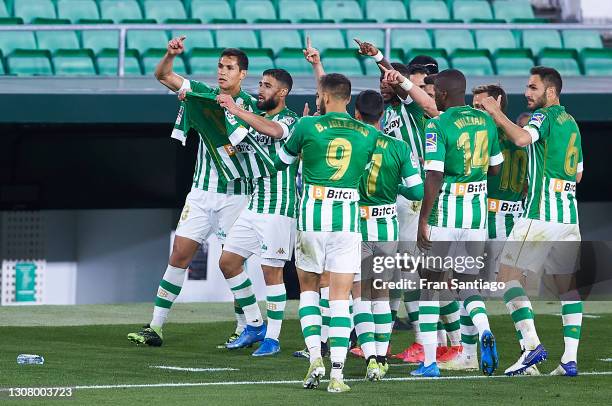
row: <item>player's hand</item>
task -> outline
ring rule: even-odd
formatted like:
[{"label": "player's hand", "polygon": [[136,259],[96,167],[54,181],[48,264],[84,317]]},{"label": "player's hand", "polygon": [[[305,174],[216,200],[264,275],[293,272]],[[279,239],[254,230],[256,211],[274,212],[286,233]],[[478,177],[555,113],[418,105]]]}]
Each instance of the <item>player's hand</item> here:
[{"label": "player's hand", "polygon": [[313,47],[312,46],[311,41],[309,36],[307,36],[306,39],[306,49],[302,50],[305,58],[309,63],[313,65],[317,65],[321,63],[320,55],[319,50]]},{"label": "player's hand", "polygon": [[423,221],[419,220],[419,223],[417,235],[417,244],[418,248],[422,251],[427,251],[431,249],[432,245],[431,241],[429,239],[429,226],[426,219]]},{"label": "player's hand", "polygon": [[486,112],[487,111],[492,116],[496,114],[501,112],[501,95],[496,99],[491,96],[489,96],[481,101],[482,105]]},{"label": "player's hand", "polygon": [[229,113],[234,114],[235,114],[238,108],[238,107],[235,102],[231,96],[232,95],[224,94],[219,94],[216,98],[216,100],[222,108],[225,108]]},{"label": "player's hand", "polygon": [[186,38],[186,36],[179,36],[181,37],[174,38],[168,42],[167,49],[167,53],[170,55],[178,55],[184,52],[184,46],[183,42]]},{"label": "player's hand", "polygon": [[178,98],[180,101],[184,101],[186,98],[186,94],[188,90],[184,89],[178,93]]},{"label": "player's hand", "polygon": [[400,85],[406,78],[398,71],[394,69],[388,69],[381,65],[381,67],[384,77],[383,75],[383,80],[388,83],[388,84],[393,86]]},{"label": "player's hand", "polygon": [[358,52],[360,55],[369,56],[375,56],[379,51],[379,49],[371,43],[362,41],[357,38],[353,38],[354,41],[358,44],[359,48]]},{"label": "player's hand", "polygon": [[310,109],[309,108],[309,104],[306,102],[304,106],[303,113],[302,117],[306,116],[309,116]]}]

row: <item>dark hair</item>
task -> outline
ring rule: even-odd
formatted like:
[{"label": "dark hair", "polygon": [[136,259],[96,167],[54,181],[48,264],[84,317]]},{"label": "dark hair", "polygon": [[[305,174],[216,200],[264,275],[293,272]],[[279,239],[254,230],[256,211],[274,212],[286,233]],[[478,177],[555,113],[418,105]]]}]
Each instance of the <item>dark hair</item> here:
[{"label": "dark hair", "polygon": [[472,93],[475,95],[479,94],[486,93],[490,96],[496,99],[501,95],[501,107],[502,111],[506,112],[507,102],[507,97],[506,93],[502,87],[498,84],[489,84],[485,85],[478,86],[472,89]]},{"label": "dark hair", "polygon": [[436,59],[430,56],[426,55],[416,55],[408,64],[408,66],[421,66],[425,68],[428,72],[428,74],[435,74],[439,72],[439,67]]},{"label": "dark hair", "polygon": [[351,83],[349,79],[344,75],[337,73],[331,73],[322,76],[319,81],[319,85],[322,91],[332,94],[334,98],[344,100],[350,99],[351,93]]},{"label": "dark hair", "polygon": [[554,87],[556,91],[557,95],[560,95],[562,88],[562,79],[560,73],[556,69],[548,67],[542,66],[536,66],[530,69],[530,75],[536,75],[540,76],[546,87]]},{"label": "dark hair", "polygon": [[435,79],[437,74],[433,74],[426,76],[424,79],[424,84],[427,85],[434,85],[435,83]]},{"label": "dark hair", "polygon": [[410,75],[416,74],[420,74],[429,75],[429,71],[422,65],[410,65],[409,64],[408,69]]},{"label": "dark hair", "polygon": [[360,92],[356,99],[356,109],[360,114],[364,122],[371,124],[378,122],[384,111],[384,101],[382,96],[379,92],[372,90],[366,90],[361,92]]},{"label": "dark hair", "polygon": [[230,57],[234,57],[237,59],[237,63],[240,70],[248,70],[248,66],[249,64],[247,55],[242,50],[235,48],[227,48],[222,51],[220,58],[225,56]]},{"label": "dark hair", "polygon": [[293,80],[290,74],[286,70],[282,69],[268,69],[263,72],[262,76],[268,76],[272,77],[285,86],[290,93],[293,84]]},{"label": "dark hair", "polygon": [[447,69],[437,74],[435,80],[435,87],[441,91],[446,91],[450,95],[457,96],[465,95],[466,83],[466,79],[464,74],[460,71],[456,69]]},{"label": "dark hair", "polygon": [[407,65],[398,62],[395,62],[391,63],[392,68],[396,70],[403,75],[406,76],[410,75],[410,71]]}]

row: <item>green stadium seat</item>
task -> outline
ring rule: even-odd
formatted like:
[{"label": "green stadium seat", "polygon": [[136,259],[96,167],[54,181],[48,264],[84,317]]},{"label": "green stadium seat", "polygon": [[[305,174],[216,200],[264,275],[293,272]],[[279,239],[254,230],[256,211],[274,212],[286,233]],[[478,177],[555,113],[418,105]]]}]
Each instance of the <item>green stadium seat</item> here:
[{"label": "green stadium seat", "polygon": [[82,19],[90,19],[94,20],[100,18],[97,3],[93,0],[57,0],[57,7],[58,17],[68,19],[73,23],[75,23]]},{"label": "green stadium seat", "polygon": [[438,48],[445,49],[448,54],[450,54],[457,49],[474,49],[475,46],[472,34],[469,30],[434,30],[434,37],[435,47]]},{"label": "green stadium seat", "polygon": [[16,49],[7,56],[6,61],[8,70],[10,74],[22,76],[43,75],[53,75],[52,65],[51,64],[49,51],[43,50],[34,50]]},{"label": "green stadium seat", "polygon": [[191,74],[210,75],[216,75],[219,57],[223,49],[215,48],[193,48],[189,53],[189,63],[191,71]]},{"label": "green stadium seat", "polygon": [[[97,62],[99,74],[107,76],[116,76],[118,73],[118,51],[115,49],[103,49],[97,56]],[[142,73],[138,56],[138,52],[135,50],[126,50],[124,70],[124,74],[128,76],[141,75]]]},{"label": "green stadium seat", "polygon": [[451,61],[453,68],[460,70],[466,75],[471,76],[476,76],[493,75],[494,73],[492,65],[489,56],[489,50],[458,50],[453,53]]},{"label": "green stadium seat", "polygon": [[357,48],[357,45],[353,39],[355,38],[375,44],[377,47],[384,48],[385,40],[385,35],[383,30],[377,30],[355,29],[351,29],[346,31],[346,36],[347,44],[349,48]]},{"label": "green stadium seat", "polygon": [[313,46],[323,52],[327,49],[332,48],[346,48],[345,38],[340,30],[313,30],[308,33],[305,29],[304,35],[305,41],[307,36],[310,36]]},{"label": "green stadium seat", "polygon": [[323,0],[321,7],[322,17],[325,19],[330,19],[339,22],[348,19],[363,19],[364,17],[359,4],[353,0]]},{"label": "green stadium seat", "polygon": [[577,76],[581,75],[580,69],[576,57],[576,51],[574,50],[557,48],[543,48],[540,53],[538,59],[540,65],[555,68],[563,76]]},{"label": "green stadium seat", "polygon": [[608,76],[612,75],[612,49],[596,48],[584,48],[579,55],[584,68],[585,75],[596,76],[594,75],[601,76],[605,75]]},{"label": "green stadium seat", "polygon": [[[141,54],[142,58],[142,62],[143,72],[144,75],[151,75],[155,72],[155,68],[166,52],[166,48],[151,48]],[[179,57],[175,58],[173,66],[173,71],[179,74],[184,75],[188,73],[183,59],[180,55]]]},{"label": "green stadium seat", "polygon": [[272,49],[249,49],[245,51],[247,53],[249,60],[249,72],[250,72],[258,77],[264,71],[275,67],[274,62],[272,58]]},{"label": "green stadium seat", "polygon": [[323,63],[327,72],[340,72],[348,76],[362,76],[364,73],[356,50],[348,49],[328,49],[321,54]]},{"label": "green stadium seat", "polygon": [[199,18],[204,22],[210,22],[214,19],[232,19],[233,17],[229,3],[223,0],[192,0],[191,7],[191,17],[195,18]]},{"label": "green stadium seat", "polygon": [[320,15],[318,7],[314,0],[281,0],[278,5],[279,17],[281,19],[287,19],[293,22],[297,22],[303,19],[320,20]]},{"label": "green stadium seat", "polygon": [[453,12],[453,19],[462,20],[465,22],[469,22],[476,18],[483,19],[492,19],[493,15],[489,3],[485,0],[468,0],[464,1],[455,1],[452,6]]},{"label": "green stadium seat", "polygon": [[16,49],[37,49],[36,42],[34,33],[30,31],[25,31],[20,32],[16,31],[4,31],[0,33],[0,49],[5,56],[11,52]]},{"label": "green stadium seat", "polygon": [[117,23],[126,19],[141,19],[143,18],[139,4],[136,0],[100,0],[99,5],[102,19],[110,19]]},{"label": "green stadium seat", "polygon": [[366,17],[369,19],[374,19],[379,22],[384,22],[390,19],[404,20],[408,19],[407,11],[402,1],[394,0],[368,0],[365,5]]},{"label": "green stadium seat", "polygon": [[493,10],[496,19],[503,19],[508,22],[510,22],[516,19],[534,19],[535,16],[529,0],[497,0],[493,2]]},{"label": "green stadium seat", "polygon": [[187,37],[185,40],[185,45],[189,48],[197,47],[202,48],[214,48],[214,42],[212,32],[208,30],[173,30],[171,33],[171,38],[175,38],[183,35]]},{"label": "green stadium seat", "polygon": [[287,70],[293,76],[311,76],[313,73],[311,65],[305,60],[301,48],[285,48],[279,52],[275,60],[276,67]]},{"label": "green stadium seat", "polygon": [[[399,29],[391,31],[391,44],[392,48],[397,48],[407,50],[414,48],[433,48],[432,38],[427,30],[415,30]],[[377,44],[382,48],[383,44]]]},{"label": "green stadium seat", "polygon": [[144,9],[144,13],[146,18],[154,19],[160,23],[164,22],[169,19],[186,19],[187,17],[183,4],[180,0],[145,0],[143,5]]},{"label": "green stadium seat", "polygon": [[515,76],[526,76],[528,73],[530,68],[534,66],[534,62],[532,58],[531,50],[527,49],[502,49],[497,50],[494,54],[494,61],[496,69],[498,75]]},{"label": "green stadium seat", "polygon": [[276,15],[273,4],[268,0],[237,0],[234,7],[235,13],[235,18],[244,19],[251,23],[259,19],[276,19]]},{"label": "green stadium seat", "polygon": [[82,31],[81,35],[81,39],[83,48],[92,49],[96,54],[104,49],[118,49],[119,35],[119,31]]},{"label": "green stadium seat", "polygon": [[55,75],[61,76],[86,75],[96,75],[96,71],[93,59],[94,56],[92,51],[88,49],[69,49],[65,50],[59,49],[53,55],[53,63],[55,70]]},{"label": "green stadium seat", "polygon": [[57,17],[54,4],[51,0],[14,0],[14,15],[23,18],[26,23],[31,23],[36,18],[49,18],[53,19]]},{"label": "green stadium seat", "polygon": [[22,18],[18,17],[0,17],[0,25],[15,25],[24,24],[24,22]]},{"label": "green stadium seat", "polygon": [[597,31],[585,30],[562,30],[563,48],[575,49],[580,52],[582,50],[586,48],[603,48],[603,45],[601,37]]},{"label": "green stadium seat", "polygon": [[409,3],[410,13],[410,18],[414,20],[424,21],[437,20],[441,19],[444,20],[449,20],[450,18],[449,11],[446,4],[442,1],[436,0],[425,0],[421,1],[412,1]]},{"label": "green stadium seat", "polygon": [[165,48],[169,40],[166,31],[159,30],[127,30],[127,49],[136,49],[141,54],[151,48]]},{"label": "green stadium seat", "polygon": [[294,30],[262,30],[260,32],[261,48],[269,48],[273,50],[274,54],[277,54],[283,48],[299,48],[303,47],[302,39],[298,31]]},{"label": "green stadium seat", "polygon": [[493,54],[497,49],[504,48],[516,48],[517,46],[516,40],[513,34],[510,30],[475,30],[474,34],[476,41],[476,47],[479,49],[487,49]]},{"label": "green stadium seat", "polygon": [[76,31],[38,31],[36,33],[38,49],[44,49],[48,50],[52,53],[58,49],[81,49]]},{"label": "green stadium seat", "polygon": [[239,31],[233,30],[218,30],[216,33],[216,41],[217,47],[224,48],[258,48],[258,43],[257,38],[254,31],[250,30],[243,30]]},{"label": "green stadium seat", "polygon": [[534,55],[536,55],[544,48],[562,48],[561,36],[557,30],[523,30],[523,47],[531,49]]},{"label": "green stadium seat", "polygon": [[[0,18],[10,17],[8,10],[4,1],[0,1]],[[4,73],[4,70],[3,71]]]}]

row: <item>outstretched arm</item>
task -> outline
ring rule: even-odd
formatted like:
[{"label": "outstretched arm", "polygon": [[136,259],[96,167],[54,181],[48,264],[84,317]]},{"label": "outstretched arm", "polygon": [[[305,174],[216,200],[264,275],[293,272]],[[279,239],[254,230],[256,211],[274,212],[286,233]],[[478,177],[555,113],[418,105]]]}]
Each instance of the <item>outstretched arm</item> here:
[{"label": "outstretched arm", "polygon": [[283,126],[279,123],[268,119],[248,111],[237,106],[235,102],[231,96],[226,94],[221,94],[216,97],[217,102],[231,114],[236,116],[260,133],[267,135],[275,139],[280,139],[288,136],[288,128]]},{"label": "outstretched arm", "polygon": [[418,105],[422,107],[426,114],[432,117],[436,117],[440,114],[438,110],[435,102],[424,90],[417,86],[414,86],[410,80],[402,75],[399,71],[382,67],[381,69],[384,75],[384,80],[395,87],[398,86],[407,92],[407,93]]},{"label": "outstretched arm", "polygon": [[173,39],[168,42],[166,53],[156,67],[154,74],[156,79],[166,87],[175,92],[179,90],[183,84],[184,78],[174,72],[173,69],[174,58],[184,52],[184,46],[183,42],[186,38],[186,35]]},{"label": "outstretched arm", "polygon": [[501,108],[501,95],[497,100],[490,96],[482,100],[482,105],[486,111],[490,114],[498,127],[502,129],[507,137],[516,145],[520,147],[525,147],[536,141],[539,137],[538,131],[534,128],[529,130],[520,127],[510,120],[504,113]]}]

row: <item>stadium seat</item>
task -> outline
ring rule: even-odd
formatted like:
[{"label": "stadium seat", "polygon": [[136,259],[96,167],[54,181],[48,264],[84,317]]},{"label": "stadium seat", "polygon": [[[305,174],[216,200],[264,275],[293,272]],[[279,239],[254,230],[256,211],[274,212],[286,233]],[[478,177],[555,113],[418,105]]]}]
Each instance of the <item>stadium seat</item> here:
[{"label": "stadium seat", "polygon": [[82,31],[81,35],[81,39],[83,48],[92,49],[96,54],[103,49],[118,49],[119,35],[119,31]]},{"label": "stadium seat", "polygon": [[453,12],[453,18],[459,20],[466,22],[472,21],[476,18],[481,19],[492,19],[493,15],[489,3],[485,0],[467,0],[463,1],[455,1],[452,6]]},{"label": "stadium seat", "polygon": [[442,1],[436,0],[426,0],[420,1],[412,1],[409,3],[410,13],[410,18],[414,20],[418,20],[423,22],[433,20],[449,20],[450,18],[449,11],[446,4]]},{"label": "stadium seat", "polygon": [[493,75],[494,73],[492,65],[489,56],[489,50],[458,50],[453,53],[451,61],[453,68],[460,70],[466,75],[471,76]]},{"label": "stadium seat", "polygon": [[[152,75],[154,72],[157,65],[166,52],[166,48],[151,48],[141,54],[142,58],[142,62],[143,72],[144,75]],[[184,75],[188,73],[183,59],[180,55],[179,57],[175,58],[173,66],[173,71],[179,74]]]},{"label": "stadium seat", "polygon": [[574,50],[555,48],[543,48],[539,55],[539,64],[545,66],[555,68],[563,76],[577,76],[581,75],[580,69],[576,57],[576,51]]},{"label": "stadium seat", "polygon": [[471,32],[468,30],[434,30],[434,37],[435,47],[438,48],[445,49],[448,54],[450,54],[457,49],[474,49],[475,47],[474,41]]},{"label": "stadium seat", "polygon": [[31,50],[17,49],[9,54],[6,59],[7,67],[10,74],[23,76],[42,75],[53,75],[52,65],[50,59],[50,53],[45,50]]},{"label": "stadium seat", "polygon": [[353,39],[355,38],[372,43],[381,48],[384,48],[385,40],[385,35],[383,30],[352,29],[353,30],[347,30],[346,33],[347,46],[350,48],[357,48],[357,44]]},{"label": "stadium seat", "polygon": [[531,51],[528,49],[498,49],[494,55],[494,61],[496,69],[498,75],[517,76],[525,76],[528,72],[530,68],[534,66],[534,62],[532,58]]},{"label": "stadium seat", "polygon": [[53,19],[57,18],[54,3],[50,0],[14,0],[14,15],[23,18],[25,23],[30,23],[37,18],[46,18]]},{"label": "stadium seat", "polygon": [[294,30],[262,30],[260,32],[261,48],[268,48],[272,49],[275,55],[283,48],[302,48],[303,46],[302,39],[298,31]]},{"label": "stadium seat", "polygon": [[586,48],[603,48],[603,45],[601,37],[597,31],[583,30],[562,30],[563,48],[575,49],[579,52]]},{"label": "stadium seat", "polygon": [[78,39],[76,31],[38,31],[36,34],[38,49],[44,49],[48,50],[52,53],[58,49],[81,49]]},{"label": "stadium seat", "polygon": [[[392,48],[398,48],[406,51],[413,48],[421,48],[425,49],[429,48],[433,48],[432,38],[427,30],[413,30],[399,29],[391,31],[391,44]],[[383,46],[383,44],[378,44],[379,48]]]},{"label": "stadium seat", "polygon": [[[0,18],[3,18],[10,17],[8,10],[4,1],[0,1]],[[3,70],[3,66],[2,64],[2,68]],[[4,70],[3,71],[4,73]]]},{"label": "stadium seat", "polygon": [[305,31],[304,34],[304,39],[306,42],[306,37],[310,36],[313,46],[323,52],[327,49],[332,48],[346,48],[345,38],[340,30],[313,30],[309,32]]},{"label": "stadium seat", "polygon": [[292,48],[285,48],[280,51],[275,60],[276,67],[284,69],[291,73],[291,75],[298,76],[311,76],[313,73],[311,65],[305,60],[301,49],[299,48],[290,49]]},{"label": "stadium seat", "polygon": [[144,7],[144,13],[146,18],[155,19],[159,24],[169,19],[186,19],[187,17],[183,4],[180,0],[145,0],[143,5]]},{"label": "stadium seat", "polygon": [[100,18],[97,3],[93,0],[57,0],[57,9],[58,17],[68,19],[73,23],[77,23],[79,20],[86,19],[96,20]]},{"label": "stadium seat", "polygon": [[279,15],[279,19],[287,19],[293,22],[298,22],[304,19],[309,19],[316,20],[320,19],[320,15],[318,7],[314,0],[281,0],[278,5]]},{"label": "stadium seat", "polygon": [[229,3],[223,0],[192,0],[191,7],[191,17],[200,19],[204,22],[210,22],[214,19],[229,19],[233,18],[232,12]]},{"label": "stadium seat", "polygon": [[257,38],[254,31],[250,30],[243,30],[239,31],[233,30],[218,30],[216,33],[216,41],[217,47],[224,48],[258,48],[258,43]]},{"label": "stadium seat", "polygon": [[276,15],[273,4],[268,0],[237,0],[235,3],[235,18],[244,19],[251,23],[259,19],[276,19]]},{"label": "stadium seat", "polygon": [[21,32],[15,31],[4,31],[0,33],[0,49],[5,56],[9,55],[9,53],[16,49],[37,49],[36,42],[34,33],[30,31]]},{"label": "stadium seat", "polygon": [[493,2],[493,10],[496,19],[503,19],[508,22],[518,19],[534,19],[535,16],[529,0],[497,0]]},{"label": "stadium seat", "polygon": [[93,53],[91,50],[83,49],[70,49],[66,50],[58,50],[53,55],[53,63],[55,71],[55,75],[61,76],[66,75],[96,75],[96,71],[93,59]]},{"label": "stadium seat", "polygon": [[559,32],[555,30],[523,30],[523,47],[531,49],[534,55],[538,55],[541,49],[546,48],[562,48],[561,38]]},{"label": "stadium seat", "polygon": [[194,48],[188,53],[191,72],[191,74],[210,75],[216,75],[219,57],[223,49],[215,48]]},{"label": "stadium seat", "polygon": [[264,70],[274,68],[274,63],[272,57],[272,51],[269,49],[251,49],[247,51],[249,62],[249,72],[259,78],[259,77]]},{"label": "stadium seat", "polygon": [[136,49],[141,54],[151,48],[165,48],[169,40],[166,31],[159,30],[128,30],[127,35],[127,49]]},{"label": "stadium seat", "polygon": [[173,30],[171,33],[171,38],[179,37],[182,35],[186,36],[185,43],[186,47],[189,48],[197,47],[202,48],[214,48],[214,42],[212,32],[208,30],[190,30],[186,31],[178,30]]},{"label": "stadium seat", "polygon": [[504,48],[517,48],[516,40],[513,34],[510,30],[476,30],[474,34],[476,41],[476,47],[479,49],[487,49],[493,54],[497,49]]},{"label": "stadium seat", "polygon": [[612,49],[596,48],[584,48],[579,55],[584,68],[585,75],[605,75],[609,76],[612,75]]},{"label": "stadium seat", "polygon": [[[97,56],[97,63],[100,76],[101,75],[112,76],[116,76],[118,72],[118,51],[115,49],[103,49]],[[141,75],[142,73],[137,51],[133,50],[126,50],[124,70],[124,74],[130,76],[137,75]]]},{"label": "stadium seat", "polygon": [[143,17],[139,6],[136,0],[100,0],[99,5],[102,19],[112,19],[116,24],[126,19],[142,19]]},{"label": "stadium seat", "polygon": [[361,9],[357,1],[351,0],[324,0],[321,4],[321,10],[323,19],[328,19],[340,22],[343,20],[351,19],[362,20],[364,17]]},{"label": "stadium seat", "polygon": [[18,17],[0,17],[0,25],[15,25],[24,24],[24,22],[22,18]]},{"label": "stadium seat", "polygon": [[364,73],[356,50],[348,49],[328,49],[323,52],[321,56],[326,70],[330,72],[341,72],[348,76],[362,76]]},{"label": "stadium seat", "polygon": [[379,22],[384,22],[390,19],[401,20],[407,20],[408,18],[407,12],[405,7],[401,0],[368,0],[365,7],[366,13],[366,17],[369,19],[374,19]]}]

